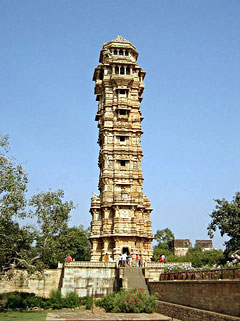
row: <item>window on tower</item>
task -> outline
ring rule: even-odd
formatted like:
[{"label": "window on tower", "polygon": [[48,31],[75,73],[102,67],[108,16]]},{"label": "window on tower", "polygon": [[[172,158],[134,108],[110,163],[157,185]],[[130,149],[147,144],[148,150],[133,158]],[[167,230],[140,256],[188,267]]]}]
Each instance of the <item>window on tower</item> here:
[{"label": "window on tower", "polygon": [[128,50],[125,51],[125,56],[128,56],[129,54]]},{"label": "window on tower", "polygon": [[127,115],[127,111],[125,110],[119,110],[119,114],[122,116]]},{"label": "window on tower", "polygon": [[120,160],[120,164],[122,167],[126,166],[126,161],[124,160]]},{"label": "window on tower", "polygon": [[120,89],[119,92],[121,95],[125,95],[126,94],[126,90],[124,89]]},{"label": "window on tower", "polygon": [[103,80],[104,72],[104,70],[102,69],[100,70],[99,79],[102,80]]},{"label": "window on tower", "polygon": [[119,52],[119,55],[123,55],[123,51],[122,48]]},{"label": "window on tower", "polygon": [[124,136],[120,136],[120,142],[125,142],[126,137]]},{"label": "window on tower", "polygon": [[123,65],[120,69],[120,74],[123,75],[124,75],[124,69]]},{"label": "window on tower", "polygon": [[115,48],[114,53],[114,55],[117,55],[117,50]]}]

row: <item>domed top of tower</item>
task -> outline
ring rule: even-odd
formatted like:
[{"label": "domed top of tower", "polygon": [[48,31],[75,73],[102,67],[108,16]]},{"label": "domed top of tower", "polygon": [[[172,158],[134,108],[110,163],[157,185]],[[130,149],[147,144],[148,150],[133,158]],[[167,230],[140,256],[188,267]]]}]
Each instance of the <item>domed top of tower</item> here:
[{"label": "domed top of tower", "polygon": [[138,52],[136,51],[136,47],[130,42],[123,37],[119,35],[116,38],[108,42],[103,44],[103,47],[101,51],[99,61],[102,62],[103,62],[103,57],[109,56],[109,54],[116,52],[116,50],[126,49],[127,51],[132,52],[132,53],[136,60],[138,56]]},{"label": "domed top of tower", "polygon": [[136,50],[135,46],[132,44],[127,40],[123,37],[119,35],[115,38],[116,39],[110,41],[110,42],[104,44],[103,47],[108,46],[110,44],[115,44],[113,43],[122,44],[127,44],[134,48]]}]

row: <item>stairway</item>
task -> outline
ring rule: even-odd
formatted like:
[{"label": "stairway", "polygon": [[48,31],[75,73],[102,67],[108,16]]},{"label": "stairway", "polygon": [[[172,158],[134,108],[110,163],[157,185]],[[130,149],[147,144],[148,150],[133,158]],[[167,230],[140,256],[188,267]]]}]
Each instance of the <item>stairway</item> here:
[{"label": "stairway", "polygon": [[148,293],[149,293],[147,285],[142,271],[142,268],[138,267],[128,267],[128,266],[124,268],[123,281],[124,285],[125,283],[125,288],[130,289],[141,288]]}]

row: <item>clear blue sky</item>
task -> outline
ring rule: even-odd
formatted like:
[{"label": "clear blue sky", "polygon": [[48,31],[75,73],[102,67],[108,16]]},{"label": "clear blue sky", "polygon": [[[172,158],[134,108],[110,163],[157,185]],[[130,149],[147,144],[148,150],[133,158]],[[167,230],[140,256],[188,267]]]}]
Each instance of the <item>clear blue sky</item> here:
[{"label": "clear blue sky", "polygon": [[[139,52],[139,65],[147,72],[142,110],[144,118],[142,144],[144,156],[143,160],[144,192],[148,194],[154,209],[151,217],[154,231],[168,227],[174,232],[176,238],[206,239],[209,216],[215,204],[213,199],[225,197],[230,200],[236,191],[240,190],[240,145],[239,132],[240,110],[240,0],[200,0],[145,1],[38,0],[0,0],[0,132],[10,135],[11,154],[24,166],[29,175],[29,195],[45,190],[62,188],[65,192],[66,199],[71,199],[79,205],[73,214],[71,224],[88,226],[91,218],[89,212],[91,194],[97,190],[99,172],[98,166],[97,124],[94,120],[97,106],[93,92],[92,74],[98,60],[103,43],[112,40],[119,34],[133,43]],[[223,240],[218,235],[214,239],[214,247],[221,247]]]}]

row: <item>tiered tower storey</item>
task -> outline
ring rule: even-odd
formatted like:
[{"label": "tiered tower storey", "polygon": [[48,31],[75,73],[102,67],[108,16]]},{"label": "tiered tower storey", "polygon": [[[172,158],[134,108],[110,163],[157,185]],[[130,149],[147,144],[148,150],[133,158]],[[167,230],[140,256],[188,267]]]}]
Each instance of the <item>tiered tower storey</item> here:
[{"label": "tiered tower storey", "polygon": [[151,242],[153,238],[150,217],[151,209],[149,200],[142,190],[143,179],[141,165],[142,156],[141,139],[142,132],[141,127],[142,116],[140,109],[144,87],[143,81],[145,73],[137,63],[138,53],[134,45],[119,35],[116,39],[104,44],[100,54],[99,65],[95,68],[94,75],[96,100],[98,101],[98,109],[95,120],[98,121],[99,134],[98,143],[100,147],[98,166],[100,170],[99,185],[100,196],[93,194],[91,201],[91,207],[90,211],[92,215],[91,228],[91,261],[102,261],[105,253],[110,254],[115,260],[124,252],[129,253],[134,259],[136,254],[141,254],[145,261],[149,261],[152,254]]}]

